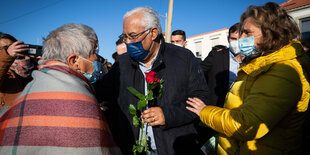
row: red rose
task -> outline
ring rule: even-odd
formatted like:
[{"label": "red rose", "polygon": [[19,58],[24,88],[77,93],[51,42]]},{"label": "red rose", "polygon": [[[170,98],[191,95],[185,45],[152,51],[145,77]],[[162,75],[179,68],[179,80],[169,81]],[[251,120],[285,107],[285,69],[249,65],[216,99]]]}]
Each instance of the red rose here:
[{"label": "red rose", "polygon": [[150,73],[145,73],[146,78],[146,82],[149,83],[160,82],[160,80],[156,78],[156,72],[152,71],[148,72]]}]

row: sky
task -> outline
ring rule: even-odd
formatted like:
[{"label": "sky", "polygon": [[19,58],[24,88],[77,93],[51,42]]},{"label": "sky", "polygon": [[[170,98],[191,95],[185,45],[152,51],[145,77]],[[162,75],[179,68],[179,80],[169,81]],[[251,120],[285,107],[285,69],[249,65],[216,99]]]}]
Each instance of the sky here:
[{"label": "sky", "polygon": [[[64,24],[69,23],[85,24],[93,28],[96,32],[98,37],[100,50],[99,54],[113,63],[112,55],[116,50],[115,48],[118,37],[122,32],[123,15],[128,11],[140,6],[149,6],[159,13],[163,31],[165,31],[165,16],[168,11],[169,0],[2,0],[0,12],[0,32],[2,32],[10,34],[19,40],[29,44],[42,45],[43,37],[45,37],[52,31]],[[246,9],[250,5],[262,5],[270,1],[266,0],[179,0],[174,0],[172,23],[172,31],[180,29],[186,32],[187,37],[193,36],[208,32],[214,31],[219,29],[228,28],[239,21],[240,16]],[[273,0],[273,2],[280,4],[288,0]]]}]

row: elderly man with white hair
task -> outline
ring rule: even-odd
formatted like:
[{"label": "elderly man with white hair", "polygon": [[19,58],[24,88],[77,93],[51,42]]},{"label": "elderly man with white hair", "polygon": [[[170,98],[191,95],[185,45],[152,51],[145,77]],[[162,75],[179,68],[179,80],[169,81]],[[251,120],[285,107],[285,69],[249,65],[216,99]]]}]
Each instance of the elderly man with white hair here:
[{"label": "elderly man with white hair", "polygon": [[106,154],[117,153],[117,149],[108,126],[102,114],[92,90],[91,83],[98,79],[101,64],[97,60],[97,47],[98,43],[96,35],[93,29],[85,25],[79,24],[66,24],[53,31],[44,39],[43,46],[43,59],[40,63],[39,70],[32,73],[33,81],[29,83],[10,109],[0,118],[0,144],[0,154],[27,154],[31,155],[40,154],[54,155],[81,154]]},{"label": "elderly man with white hair", "polygon": [[128,87],[132,87],[143,94],[147,94],[147,84],[145,79],[146,73],[155,72],[157,78],[163,80],[162,97],[156,96],[154,89],[155,99],[148,103],[146,109],[140,110],[144,123],[147,136],[147,142],[150,152],[145,152],[148,154],[157,154],[161,155],[174,154],[201,154],[200,147],[197,143],[198,136],[194,126],[194,121],[199,121],[197,117],[186,110],[186,98],[194,96],[206,101],[208,92],[203,73],[198,62],[192,53],[187,49],[175,46],[164,42],[161,30],[161,26],[158,13],[149,7],[138,7],[128,12],[124,15],[123,28],[123,34],[119,37],[126,43],[127,49],[127,53],[119,56],[112,69],[104,78],[101,82],[101,88],[106,91],[100,95],[104,96],[105,100],[114,101],[118,104],[111,104],[110,110],[111,130],[115,140],[118,145],[122,150],[123,154],[132,154],[133,146],[141,133],[140,129],[132,124],[133,117],[128,108],[130,104],[136,106],[139,99],[127,90]]}]

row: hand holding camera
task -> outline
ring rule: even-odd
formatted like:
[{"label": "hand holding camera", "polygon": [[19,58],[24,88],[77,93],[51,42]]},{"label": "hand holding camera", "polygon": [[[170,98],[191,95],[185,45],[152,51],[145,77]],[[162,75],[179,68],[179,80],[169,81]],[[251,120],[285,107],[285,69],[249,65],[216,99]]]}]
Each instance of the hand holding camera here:
[{"label": "hand holding camera", "polygon": [[15,42],[9,46],[8,45],[7,52],[8,54],[13,57],[21,56],[21,57],[25,56],[24,51],[30,50],[28,48],[29,45],[22,44],[24,43],[21,41],[17,41]]},{"label": "hand holding camera", "polygon": [[20,58],[24,58],[25,56],[29,56],[34,58],[42,56],[42,46],[36,45],[25,44],[21,41],[16,41],[8,47],[7,51],[10,56],[15,57],[18,59]]}]

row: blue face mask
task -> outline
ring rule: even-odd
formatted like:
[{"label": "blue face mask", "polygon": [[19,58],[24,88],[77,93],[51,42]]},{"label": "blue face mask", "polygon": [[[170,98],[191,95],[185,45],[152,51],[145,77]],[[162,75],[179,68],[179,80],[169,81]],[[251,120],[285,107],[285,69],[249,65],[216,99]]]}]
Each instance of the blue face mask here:
[{"label": "blue face mask", "polygon": [[[102,73],[103,73],[102,71],[102,67],[101,62],[97,61],[93,61],[92,63],[94,70],[92,73],[84,73],[83,75],[88,79],[90,83],[94,83],[99,80]],[[82,58],[86,60],[88,59]]]},{"label": "blue face mask", "polygon": [[242,54],[246,56],[252,55],[255,54],[255,50],[256,48],[254,42],[255,38],[254,36],[250,36],[252,37],[241,38],[238,40],[239,44],[239,48]]},{"label": "blue face mask", "polygon": [[127,51],[130,57],[132,57],[134,59],[139,61],[144,60],[149,53],[150,52],[149,50],[145,50],[143,47],[142,41],[144,40],[149,33],[142,39],[142,40],[135,43],[126,43],[127,49]]}]

